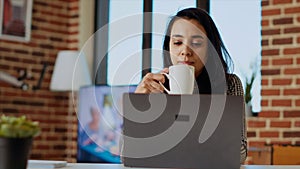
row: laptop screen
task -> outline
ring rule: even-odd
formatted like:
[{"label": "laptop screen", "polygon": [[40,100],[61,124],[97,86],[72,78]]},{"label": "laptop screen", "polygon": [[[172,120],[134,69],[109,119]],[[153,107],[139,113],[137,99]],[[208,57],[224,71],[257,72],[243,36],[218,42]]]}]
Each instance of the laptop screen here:
[{"label": "laptop screen", "polygon": [[84,162],[115,163],[120,163],[120,151],[119,142],[121,134],[123,124],[122,113],[122,97],[123,93],[129,93],[134,92],[136,86],[99,86],[89,86],[80,88],[78,96],[78,107],[77,111],[78,123],[78,135],[77,139],[78,145],[77,162]]}]

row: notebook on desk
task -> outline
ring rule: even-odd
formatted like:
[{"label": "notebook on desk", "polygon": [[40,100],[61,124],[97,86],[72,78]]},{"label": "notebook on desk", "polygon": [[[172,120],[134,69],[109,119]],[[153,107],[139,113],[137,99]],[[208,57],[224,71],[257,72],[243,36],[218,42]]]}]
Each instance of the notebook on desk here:
[{"label": "notebook on desk", "polygon": [[61,161],[45,160],[28,160],[28,168],[50,168],[48,169],[53,168],[60,168],[65,167],[67,166],[67,162],[65,161]]},{"label": "notebook on desk", "polygon": [[241,96],[207,95],[188,95],[142,94],[127,94],[123,94],[123,135],[124,142],[122,153],[124,166],[132,167],[178,168],[205,168],[216,169],[225,168],[236,169],[240,168],[240,154],[242,123],[243,101]]}]

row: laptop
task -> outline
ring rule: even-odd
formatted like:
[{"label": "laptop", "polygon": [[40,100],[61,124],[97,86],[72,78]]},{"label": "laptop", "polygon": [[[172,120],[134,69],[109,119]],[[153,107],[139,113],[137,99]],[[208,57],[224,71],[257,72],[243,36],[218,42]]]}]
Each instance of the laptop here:
[{"label": "laptop", "polygon": [[144,94],[124,93],[123,98],[123,142],[122,157],[124,166],[131,167],[162,168],[176,168],[219,169],[221,168],[240,169],[240,154],[242,123],[243,101],[242,96],[206,95],[177,95],[155,94]]}]

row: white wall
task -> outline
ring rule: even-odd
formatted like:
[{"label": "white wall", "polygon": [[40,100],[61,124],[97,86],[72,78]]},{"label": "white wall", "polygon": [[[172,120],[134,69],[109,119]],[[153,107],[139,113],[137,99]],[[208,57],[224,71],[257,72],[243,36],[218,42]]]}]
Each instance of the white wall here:
[{"label": "white wall", "polygon": [[95,5],[94,0],[80,0],[79,7],[79,50],[80,50],[84,47],[85,54],[89,68],[89,70],[92,77],[93,65],[94,56],[93,53],[93,45],[89,45],[93,43],[88,43],[88,45],[86,45],[86,43],[91,36],[93,35],[94,31],[94,27],[95,9]]}]

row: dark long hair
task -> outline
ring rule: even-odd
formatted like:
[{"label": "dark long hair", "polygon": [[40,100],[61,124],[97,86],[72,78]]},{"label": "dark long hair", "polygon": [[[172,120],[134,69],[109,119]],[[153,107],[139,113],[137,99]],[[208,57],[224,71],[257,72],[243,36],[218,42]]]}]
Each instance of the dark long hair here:
[{"label": "dark long hair", "polygon": [[168,25],[164,39],[163,47],[164,65],[165,67],[169,67],[172,63],[169,51],[170,51],[169,47],[171,30],[175,21],[179,19],[196,20],[199,24],[203,26],[207,34],[207,37],[209,41],[208,44],[207,62],[206,63],[204,69],[201,73],[196,79],[199,89],[199,93],[223,93],[226,89],[224,85],[220,86],[220,82],[226,80],[226,74],[231,73],[233,64],[231,57],[222,40],[219,32],[215,24],[212,19],[207,12],[199,8],[188,8],[178,12],[176,15],[172,17]]}]

